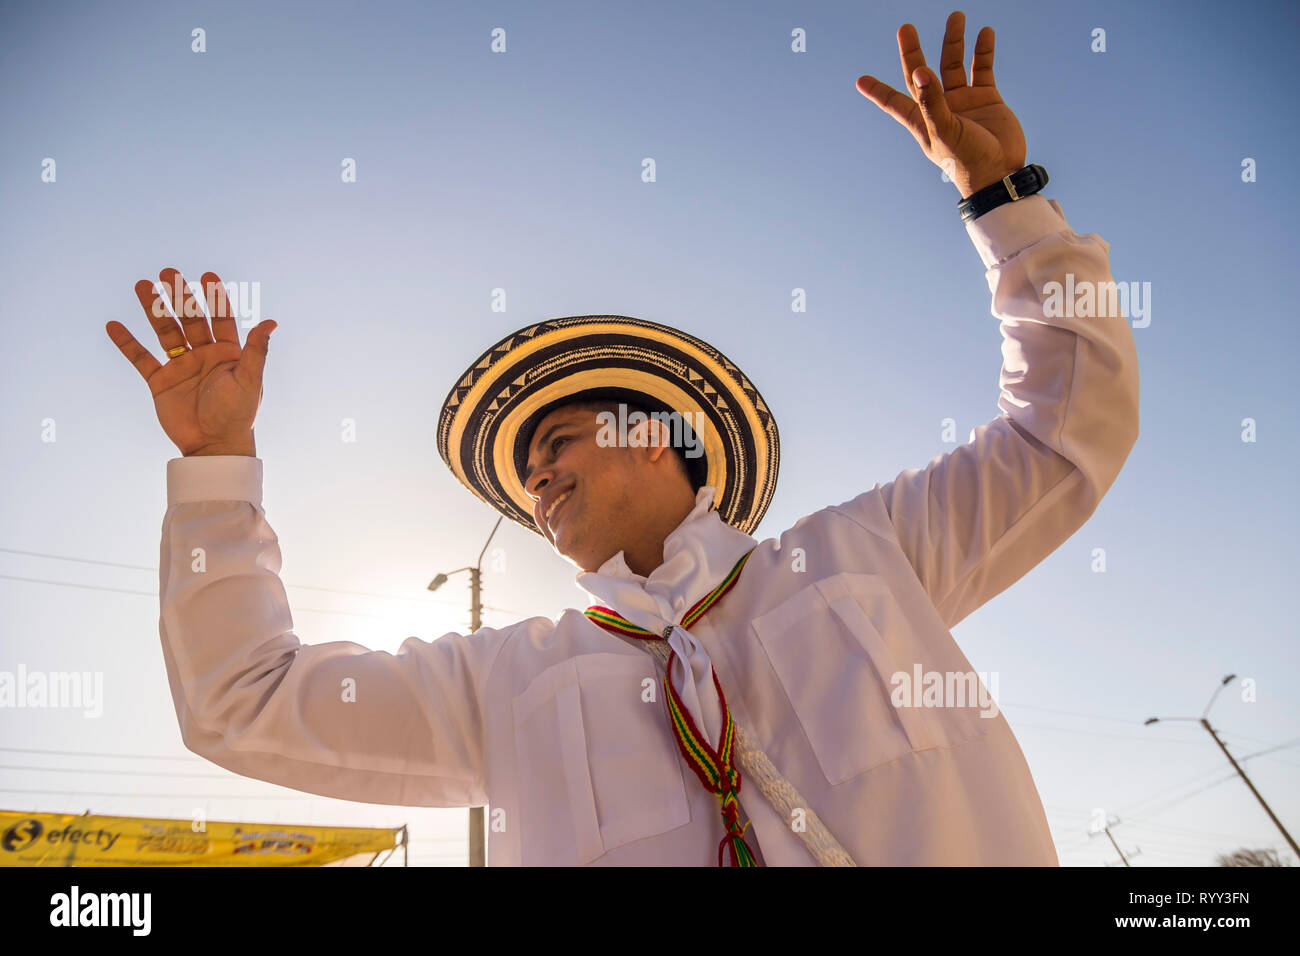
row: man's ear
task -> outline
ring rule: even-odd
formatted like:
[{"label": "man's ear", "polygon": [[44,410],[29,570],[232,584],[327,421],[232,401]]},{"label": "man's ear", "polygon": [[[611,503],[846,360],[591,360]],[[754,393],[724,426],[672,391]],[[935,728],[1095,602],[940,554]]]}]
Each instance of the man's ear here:
[{"label": "man's ear", "polygon": [[645,440],[649,447],[648,461],[654,462],[671,449],[671,432],[664,420],[652,418],[637,428],[643,428],[648,430]]}]

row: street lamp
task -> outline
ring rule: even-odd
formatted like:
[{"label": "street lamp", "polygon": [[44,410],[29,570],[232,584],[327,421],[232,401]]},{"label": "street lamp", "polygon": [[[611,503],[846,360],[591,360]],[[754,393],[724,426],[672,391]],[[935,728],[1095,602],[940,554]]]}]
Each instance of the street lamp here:
[{"label": "street lamp", "polygon": [[[476,566],[460,568],[448,573],[438,573],[426,588],[430,591],[435,591],[449,580],[449,575],[469,570],[471,578],[471,634],[481,627],[481,563],[484,555],[504,516],[499,517],[481,551]],[[469,867],[485,867],[485,835],[483,807],[470,807],[469,812]]]},{"label": "street lamp", "polygon": [[1281,832],[1293,851],[1300,857],[1300,847],[1281,823],[1237,762],[1229,752],[1208,721],[1207,716],[1210,708],[1220,692],[1235,678],[1236,674],[1228,674],[1221,682],[1214,692],[1200,718],[1180,717],[1152,717],[1144,721],[1144,725],[1150,725],[1163,720],[1189,720],[1198,722],[1206,729],[1274,823]]}]

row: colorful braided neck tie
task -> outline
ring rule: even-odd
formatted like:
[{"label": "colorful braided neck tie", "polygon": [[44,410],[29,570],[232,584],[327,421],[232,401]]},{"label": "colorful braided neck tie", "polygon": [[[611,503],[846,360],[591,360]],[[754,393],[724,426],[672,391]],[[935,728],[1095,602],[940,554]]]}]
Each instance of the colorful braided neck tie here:
[{"label": "colorful braided neck tie", "polygon": [[[718,848],[718,865],[723,866],[723,849],[730,848],[730,866],[754,867],[758,865],[744,838],[744,828],[739,825],[739,794],[741,787],[741,774],[734,762],[735,726],[715,670],[712,675],[721,706],[722,728],[717,748],[713,748],[692,719],[672,681],[672,665],[677,653],[671,650],[664,678],[665,698],[672,728],[681,754],[706,789],[719,798],[725,834]],[[736,564],[719,585],[686,611],[679,625],[666,626],[662,634],[657,634],[633,624],[613,609],[600,606],[590,607],[583,612],[596,625],[610,632],[641,640],[665,642],[675,626],[688,630],[735,585],[744,565],[752,553],[752,548]]]}]

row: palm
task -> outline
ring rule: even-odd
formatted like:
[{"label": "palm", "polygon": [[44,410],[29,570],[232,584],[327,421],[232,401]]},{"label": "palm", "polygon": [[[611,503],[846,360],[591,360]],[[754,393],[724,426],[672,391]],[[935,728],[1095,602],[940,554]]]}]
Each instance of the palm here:
[{"label": "palm", "polygon": [[211,326],[177,269],[164,269],[160,274],[163,292],[172,287],[183,288],[182,302],[172,305],[184,326],[184,332],[165,307],[165,297],[150,279],[136,283],[136,293],[164,349],[180,353],[160,364],[121,323],[109,322],[105,330],[147,383],[154,401],[156,413],[165,433],[186,456],[201,451],[211,454],[225,454],[227,449],[246,449],[252,444],[252,429],[262,394],[262,375],[269,337],[276,324],[268,320],[251,329],[243,348],[219,278],[211,272],[204,275],[205,296],[212,305]]},{"label": "palm", "polygon": [[147,381],[154,400],[159,421],[168,437],[182,450],[203,447],[221,439],[234,423],[253,422],[260,396],[257,390],[251,392],[239,379],[236,373],[242,349],[234,343],[217,342],[201,346],[161,366]]},{"label": "palm", "polygon": [[[949,108],[958,125],[956,141],[952,145],[952,151],[958,155],[969,156],[980,164],[1008,164],[1018,168],[1025,163],[1026,145],[1023,131],[1013,112],[1006,106],[996,88],[964,86],[953,90],[946,90],[945,95]],[[924,149],[932,144],[922,143]]]}]

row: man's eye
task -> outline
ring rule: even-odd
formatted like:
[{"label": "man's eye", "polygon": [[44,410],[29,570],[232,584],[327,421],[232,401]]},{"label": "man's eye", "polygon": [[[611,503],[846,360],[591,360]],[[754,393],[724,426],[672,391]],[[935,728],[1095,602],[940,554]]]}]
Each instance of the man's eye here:
[{"label": "man's eye", "polygon": [[551,445],[553,453],[555,451],[559,443],[563,441],[568,441],[567,436],[554,438]]}]

